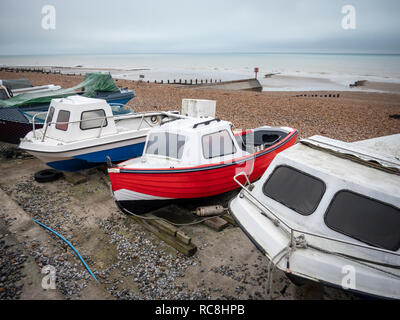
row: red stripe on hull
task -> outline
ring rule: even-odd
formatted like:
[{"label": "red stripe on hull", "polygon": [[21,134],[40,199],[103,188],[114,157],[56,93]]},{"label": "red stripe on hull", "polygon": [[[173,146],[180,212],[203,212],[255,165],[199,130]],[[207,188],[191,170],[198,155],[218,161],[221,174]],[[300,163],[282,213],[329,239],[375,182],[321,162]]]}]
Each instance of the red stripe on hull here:
[{"label": "red stripe on hull", "polygon": [[[195,170],[187,172],[155,173],[139,173],[135,172],[129,173],[109,173],[113,191],[124,189],[130,190],[136,192],[159,197],[178,199],[200,198],[212,196],[224,193],[239,188],[233,178],[237,174],[243,171],[248,172],[251,168],[251,162],[255,160],[253,172],[250,177],[251,181],[259,179],[277,154],[294,144],[296,139],[291,135],[286,138],[284,143],[278,148],[249,161],[238,164],[234,164],[218,168],[207,170]],[[243,184],[245,180],[244,177],[239,177]],[[250,168],[245,168],[247,164]]]}]

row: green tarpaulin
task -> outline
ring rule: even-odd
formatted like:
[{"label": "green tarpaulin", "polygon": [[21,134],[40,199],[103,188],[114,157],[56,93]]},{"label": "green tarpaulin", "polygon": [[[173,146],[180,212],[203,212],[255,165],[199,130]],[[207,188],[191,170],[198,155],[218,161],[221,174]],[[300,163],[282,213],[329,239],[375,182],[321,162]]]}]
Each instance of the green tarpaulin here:
[{"label": "green tarpaulin", "polygon": [[83,96],[89,97],[93,97],[96,91],[111,92],[118,92],[119,90],[110,74],[96,73],[87,73],[83,81],[79,84],[71,88],[63,89],[47,92],[40,92],[24,93],[11,98],[7,100],[0,100],[0,107],[5,107],[22,106],[39,104],[50,103],[51,100],[55,98],[60,98],[75,94],[76,94],[80,88],[83,92]]}]

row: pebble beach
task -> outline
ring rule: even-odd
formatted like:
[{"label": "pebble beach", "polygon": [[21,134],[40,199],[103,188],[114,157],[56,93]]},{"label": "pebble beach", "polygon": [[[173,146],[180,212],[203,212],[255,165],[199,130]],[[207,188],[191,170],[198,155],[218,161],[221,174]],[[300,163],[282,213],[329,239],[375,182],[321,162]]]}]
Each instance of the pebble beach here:
[{"label": "pebble beach", "polygon": [[[343,92],[316,91],[296,92],[268,92],[234,91],[198,88],[187,86],[160,84],[115,79],[119,87],[132,89],[135,93],[136,97],[127,104],[137,112],[161,110],[181,110],[182,99],[187,98],[217,100],[217,117],[232,122],[236,129],[249,129],[264,125],[277,126],[287,126],[295,128],[299,131],[300,137],[307,137],[318,134],[349,142],[386,135],[400,133],[400,121],[390,116],[400,114],[400,93],[347,91]],[[1,71],[0,79],[28,78],[35,85],[43,85],[51,83],[66,88],[74,86],[82,81],[82,76],[71,76],[54,74],[18,73]],[[334,94],[339,94],[339,98],[328,97]],[[385,84],[381,84],[381,89],[385,89]]]}]

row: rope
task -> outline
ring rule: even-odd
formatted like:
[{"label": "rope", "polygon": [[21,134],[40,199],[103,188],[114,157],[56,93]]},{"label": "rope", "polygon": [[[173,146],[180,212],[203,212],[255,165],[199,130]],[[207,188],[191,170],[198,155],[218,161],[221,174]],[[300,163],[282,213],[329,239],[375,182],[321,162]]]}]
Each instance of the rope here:
[{"label": "rope", "polygon": [[[273,274],[277,266],[282,260],[285,256],[287,258],[288,264],[289,262],[290,256],[292,252],[294,252],[297,248],[301,248],[305,249],[309,246],[308,245],[303,234],[299,236],[294,238],[293,241],[289,242],[287,246],[285,247],[274,256],[270,259],[267,270],[267,294],[270,299],[271,299],[272,293],[272,282]],[[278,261],[275,264],[274,261],[279,257]]]}]

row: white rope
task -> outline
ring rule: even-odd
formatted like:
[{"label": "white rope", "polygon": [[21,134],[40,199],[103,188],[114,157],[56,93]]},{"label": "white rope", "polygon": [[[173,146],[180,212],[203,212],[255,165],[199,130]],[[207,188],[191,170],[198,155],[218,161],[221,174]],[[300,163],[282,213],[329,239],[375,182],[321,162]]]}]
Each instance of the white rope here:
[{"label": "white rope", "polygon": [[[297,237],[294,237],[293,241],[290,241],[286,247],[285,247],[274,256],[270,259],[268,266],[267,273],[267,294],[270,299],[271,299],[272,295],[272,282],[273,274],[277,266],[282,260],[285,256],[289,262],[290,256],[297,248],[302,248],[306,249],[308,245],[303,234]],[[275,264],[274,261],[279,257],[278,261]]]}]

